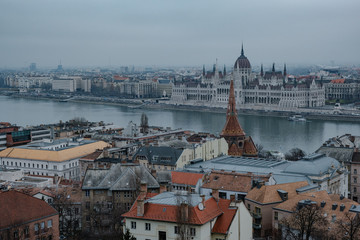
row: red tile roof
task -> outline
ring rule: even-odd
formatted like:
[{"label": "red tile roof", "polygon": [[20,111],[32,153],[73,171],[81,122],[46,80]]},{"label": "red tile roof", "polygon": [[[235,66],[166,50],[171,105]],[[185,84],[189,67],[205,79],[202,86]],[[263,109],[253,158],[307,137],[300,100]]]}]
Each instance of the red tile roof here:
[{"label": "red tile roof", "polygon": [[345,79],[335,79],[330,82],[332,83],[344,83],[345,81]]},{"label": "red tile roof", "polygon": [[231,201],[226,199],[219,199],[219,206],[220,208],[223,212],[223,214],[217,218],[217,219],[212,230],[212,233],[228,234],[227,233],[230,227],[234,217],[237,211],[237,208],[229,208]]},{"label": "red tile roof", "polygon": [[[174,205],[156,204],[149,203],[145,203],[144,208],[144,216],[137,216],[137,202],[136,200],[130,211],[122,215],[123,217],[128,218],[132,218],[152,220],[156,221],[177,222],[177,216],[178,206]],[[198,206],[194,207],[189,206],[189,224],[202,225],[217,217],[223,213],[219,206],[214,198],[211,198],[204,202],[205,208],[202,210],[199,209]]]},{"label": "red tile roof", "polygon": [[5,192],[0,192],[0,211],[1,215],[0,220],[0,230],[14,225],[18,225],[27,222],[35,220],[40,218],[52,216],[58,214],[56,210],[42,200],[35,198],[23,193],[16,191],[9,191]]},{"label": "red tile roof", "polygon": [[99,158],[102,153],[102,151],[97,151],[92,153],[91,153],[81,158],[80,160],[93,161],[94,161]]},{"label": "red tile roof", "polygon": [[204,174],[199,173],[181,172],[172,171],[171,175],[171,179],[172,183],[179,184],[194,186],[197,184],[198,180],[203,178]]},{"label": "red tile roof", "polygon": [[225,190],[229,191],[242,192],[246,193],[250,191],[252,187],[252,181],[255,179],[259,179],[264,180],[266,183],[271,175],[255,175],[251,173],[242,173],[223,171],[219,171],[213,170],[206,178],[202,186],[203,188],[214,189]]},{"label": "red tile roof", "polygon": [[278,192],[278,190],[282,190],[288,192],[288,197],[289,199],[297,195],[296,189],[309,185],[307,181],[302,181],[300,182],[296,182],[288,183],[273,185],[267,185],[263,186],[259,189],[260,188],[254,188],[246,195],[245,199],[254,201],[263,204],[269,204],[279,202],[283,201],[282,200]]}]

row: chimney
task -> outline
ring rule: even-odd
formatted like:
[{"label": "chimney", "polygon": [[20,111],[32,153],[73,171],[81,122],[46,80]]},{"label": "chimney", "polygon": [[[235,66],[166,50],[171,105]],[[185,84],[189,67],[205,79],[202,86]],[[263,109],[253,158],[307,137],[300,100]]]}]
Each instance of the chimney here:
[{"label": "chimney", "polygon": [[180,207],[181,209],[181,217],[183,222],[187,222],[188,220],[188,213],[189,209],[188,204],[183,202]]},{"label": "chimney", "polygon": [[157,177],[157,173],[155,169],[151,169],[151,174],[155,179]]},{"label": "chimney", "polygon": [[205,208],[205,195],[203,194],[199,196],[202,198],[202,203]]},{"label": "chimney", "polygon": [[146,193],[147,191],[147,184],[145,182],[141,182],[140,187],[140,192],[142,193]]},{"label": "chimney", "polygon": [[140,198],[137,200],[137,216],[144,216],[144,200]]},{"label": "chimney", "polygon": [[230,196],[230,200],[231,202],[235,202],[235,194],[231,194]]},{"label": "chimney", "polygon": [[217,189],[212,189],[212,195],[217,202],[219,201],[219,190]]},{"label": "chimney", "polygon": [[166,185],[160,185],[160,193],[166,192],[167,190]]}]

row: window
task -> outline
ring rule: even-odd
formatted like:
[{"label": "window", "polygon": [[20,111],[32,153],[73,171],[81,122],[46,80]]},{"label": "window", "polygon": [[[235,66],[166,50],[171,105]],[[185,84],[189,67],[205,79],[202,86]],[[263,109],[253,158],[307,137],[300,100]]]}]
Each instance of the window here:
[{"label": "window", "polygon": [[75,210],[75,214],[78,215],[79,213],[79,208],[76,207]]},{"label": "window", "polygon": [[356,193],[357,192],[357,188],[355,186],[353,192]]},{"label": "window", "polygon": [[41,222],[40,227],[41,225],[41,229],[42,231],[45,227],[45,222]]},{"label": "window", "polygon": [[90,222],[90,215],[86,215],[86,221],[89,222]]},{"label": "window", "polygon": [[52,220],[48,220],[47,223],[47,227],[50,228],[52,227]]},{"label": "window", "polygon": [[195,236],[196,234],[196,229],[194,228],[190,228],[190,236]]},{"label": "window", "polygon": [[354,169],[354,174],[357,174],[357,169]]},{"label": "window", "polygon": [[274,220],[278,220],[278,212],[276,210],[274,213]]},{"label": "window", "polygon": [[86,209],[90,209],[90,202],[86,202]]},{"label": "window", "polygon": [[353,179],[355,184],[356,182],[357,184],[357,177],[355,177]]},{"label": "window", "polygon": [[136,222],[132,221],[131,222],[131,229],[136,229]]},{"label": "window", "polygon": [[57,170],[57,166],[54,165],[53,168],[55,170]]},{"label": "window", "polygon": [[25,237],[28,237],[29,233],[29,226],[26,226],[24,229],[24,233]]},{"label": "window", "polygon": [[18,230],[15,230],[14,233],[14,239],[18,239],[19,235]]},{"label": "window", "polygon": [[90,190],[85,190],[85,196],[88,197],[90,196]]},{"label": "window", "polygon": [[150,231],[151,229],[151,224],[149,223],[145,223],[145,230]]},{"label": "window", "polygon": [[34,226],[35,234],[38,234],[39,228],[39,224],[35,224]]},{"label": "window", "polygon": [[133,197],[132,196],[132,192],[130,191],[125,191],[124,193],[124,197],[127,198]]},{"label": "window", "polygon": [[179,234],[180,230],[179,232],[179,227],[178,226],[174,226],[174,232],[175,234]]}]

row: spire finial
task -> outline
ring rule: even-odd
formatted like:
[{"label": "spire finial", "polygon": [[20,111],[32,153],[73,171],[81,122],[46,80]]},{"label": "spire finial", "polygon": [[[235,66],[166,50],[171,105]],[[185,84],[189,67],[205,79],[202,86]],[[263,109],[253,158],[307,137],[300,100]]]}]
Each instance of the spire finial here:
[{"label": "spire finial", "polygon": [[272,72],[275,72],[275,63],[273,63],[272,70]]},{"label": "spire finial", "polygon": [[244,56],[243,44],[242,42],[241,55],[242,56]]}]

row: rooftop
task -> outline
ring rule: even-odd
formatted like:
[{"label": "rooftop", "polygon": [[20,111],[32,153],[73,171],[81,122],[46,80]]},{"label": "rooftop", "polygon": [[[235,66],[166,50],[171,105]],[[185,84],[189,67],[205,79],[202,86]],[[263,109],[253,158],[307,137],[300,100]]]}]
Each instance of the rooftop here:
[{"label": "rooftop", "polygon": [[40,145],[36,144],[27,145],[19,147],[8,148],[0,152],[0,157],[5,158],[31,159],[36,160],[51,161],[60,162],[69,160],[85,156],[96,151],[97,149],[101,149],[105,148],[109,146],[108,144],[102,141],[85,141],[78,145],[70,145],[66,147],[54,150],[50,149],[42,149],[41,146],[45,146],[45,143]]},{"label": "rooftop", "polygon": [[0,230],[5,229],[11,226],[15,226],[40,219],[41,218],[52,216],[58,214],[56,210],[49,205],[44,201],[16,191],[7,191],[5,192],[0,192],[0,210],[1,214],[0,221]]}]

